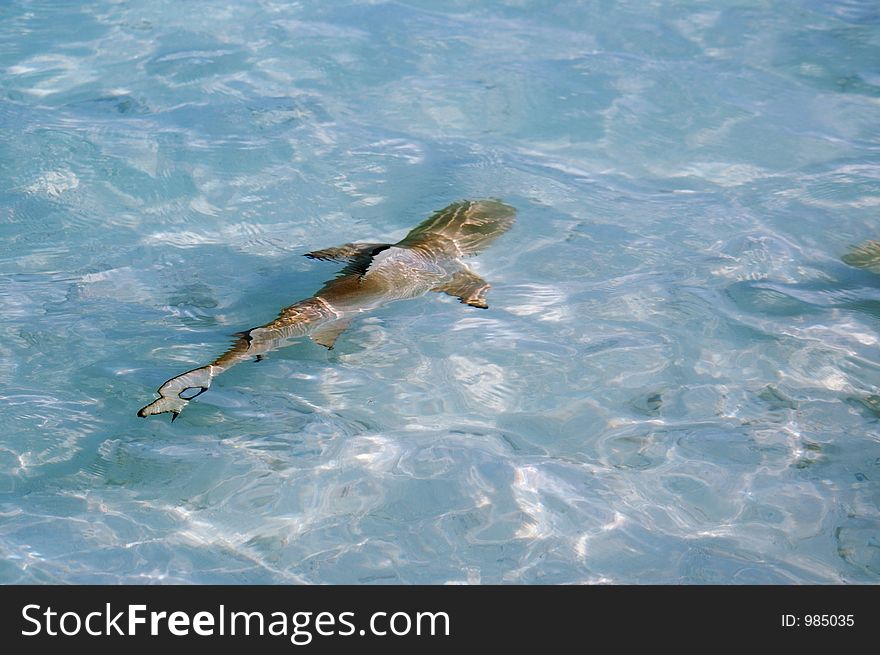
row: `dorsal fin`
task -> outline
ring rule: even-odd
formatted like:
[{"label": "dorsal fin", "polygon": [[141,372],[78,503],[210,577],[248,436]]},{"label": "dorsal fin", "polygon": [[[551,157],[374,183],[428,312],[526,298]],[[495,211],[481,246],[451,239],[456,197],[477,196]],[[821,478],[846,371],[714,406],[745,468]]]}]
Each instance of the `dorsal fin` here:
[{"label": "dorsal fin", "polygon": [[340,271],[337,277],[342,277],[354,274],[360,277],[366,274],[374,260],[375,256],[391,247],[390,245],[382,245],[384,246],[362,256],[349,260],[348,264]]},{"label": "dorsal fin", "polygon": [[314,259],[328,261],[351,262],[364,257],[370,257],[391,246],[390,244],[380,243],[349,243],[341,246],[314,251],[305,254],[304,256]]},{"label": "dorsal fin", "polygon": [[304,256],[314,259],[319,259],[327,261],[338,261],[347,262],[346,266],[340,271],[337,277],[342,277],[353,274],[359,277],[364,275],[372,262],[374,256],[391,247],[391,244],[377,243],[350,243],[338,247],[325,249],[308,253]]},{"label": "dorsal fin", "polygon": [[253,338],[252,333],[253,329],[242,331],[236,332],[231,335],[240,339],[244,339],[247,343],[249,347],[252,342]]}]

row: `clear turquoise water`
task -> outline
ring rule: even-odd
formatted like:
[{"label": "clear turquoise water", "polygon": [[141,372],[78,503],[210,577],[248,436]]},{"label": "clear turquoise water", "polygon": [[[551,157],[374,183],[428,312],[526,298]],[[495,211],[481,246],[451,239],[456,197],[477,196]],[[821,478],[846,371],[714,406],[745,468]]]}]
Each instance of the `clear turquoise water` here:
[{"label": "clear turquoise water", "polygon": [[[880,582],[880,275],[841,262],[849,246],[880,237],[880,12],[874,1],[359,3],[106,1],[76,3],[15,0],[0,9],[0,582],[763,583]],[[473,264],[493,285],[486,312],[437,296],[389,305],[354,325],[331,353],[307,341],[226,373],[175,422],[134,416],[166,378],[215,358],[234,332],[269,321],[281,307],[311,294],[335,269],[299,254],[351,240],[389,240],[456,198],[498,196],[519,209],[516,227]]]}]

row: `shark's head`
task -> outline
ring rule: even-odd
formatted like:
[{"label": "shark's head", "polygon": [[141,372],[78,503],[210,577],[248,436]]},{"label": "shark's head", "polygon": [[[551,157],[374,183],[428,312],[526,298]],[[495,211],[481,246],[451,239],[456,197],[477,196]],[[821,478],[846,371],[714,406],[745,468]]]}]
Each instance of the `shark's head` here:
[{"label": "shark's head", "polygon": [[397,245],[405,247],[433,250],[438,244],[452,242],[458,255],[465,257],[472,256],[481,252],[512,226],[515,220],[516,208],[494,199],[459,201],[439,211],[412,230]]}]

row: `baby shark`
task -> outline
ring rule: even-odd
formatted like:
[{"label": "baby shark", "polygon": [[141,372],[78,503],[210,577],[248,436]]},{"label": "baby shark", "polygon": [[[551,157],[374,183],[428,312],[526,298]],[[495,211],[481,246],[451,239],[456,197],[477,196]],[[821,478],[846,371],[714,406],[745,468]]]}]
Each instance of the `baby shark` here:
[{"label": "baby shark", "polygon": [[355,317],[392,301],[415,298],[430,292],[446,293],[473,307],[487,309],[486,294],[491,285],[467,267],[463,260],[481,252],[513,225],[516,212],[513,207],[494,199],[458,201],[439,211],[416,227],[397,243],[352,243],[307,253],[308,258],[346,263],[337,277],[329,281],[312,296],[284,308],[276,319],[264,325],[239,333],[233,346],[211,363],[185,372],[166,381],[157,391],[160,397],[138,411],[138,417],[171,412],[173,422],[188,403],[209,388],[214,378],[238,363],[255,359],[259,361],[266,353],[287,345],[290,340],[305,336],[331,350],[339,335],[346,330]]}]

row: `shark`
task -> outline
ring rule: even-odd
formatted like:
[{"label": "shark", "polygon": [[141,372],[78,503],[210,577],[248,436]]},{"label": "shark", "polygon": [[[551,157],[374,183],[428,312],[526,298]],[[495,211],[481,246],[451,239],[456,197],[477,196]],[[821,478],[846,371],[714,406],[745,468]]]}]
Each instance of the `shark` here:
[{"label": "shark", "polygon": [[189,402],[209,389],[214,379],[237,364],[247,361],[261,361],[265,354],[290,344],[295,339],[308,336],[316,343],[331,350],[340,336],[357,316],[393,301],[415,298],[433,292],[449,294],[470,307],[488,309],[486,294],[491,285],[466,265],[464,260],[483,251],[514,224],[516,211],[513,207],[497,199],[477,199],[456,202],[438,211],[414,228],[401,240],[395,243],[351,243],[306,253],[305,257],[346,264],[338,275],[324,284],[315,294],[282,309],[275,320],[235,334],[236,340],[229,349],[209,364],[187,371],[168,380],[156,391],[160,396],[136,412],[139,417],[170,413],[172,423]]},{"label": "shark", "polygon": [[848,253],[841,258],[848,265],[869,270],[880,275],[880,240],[871,240],[863,243],[850,249]]}]

